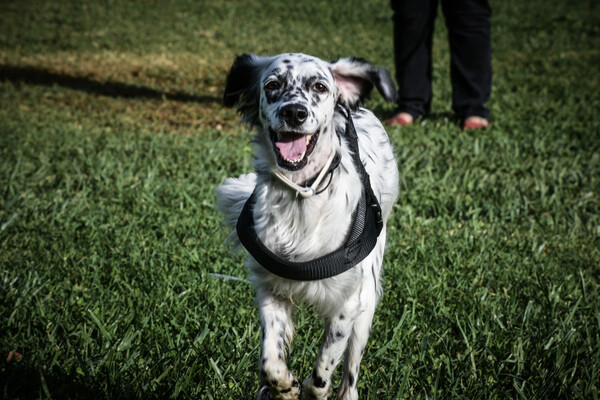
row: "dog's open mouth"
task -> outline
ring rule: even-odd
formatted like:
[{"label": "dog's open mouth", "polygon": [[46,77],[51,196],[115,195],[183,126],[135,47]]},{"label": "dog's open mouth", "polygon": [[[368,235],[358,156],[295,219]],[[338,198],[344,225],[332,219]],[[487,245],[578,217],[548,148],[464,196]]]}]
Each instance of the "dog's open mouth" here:
[{"label": "dog's open mouth", "polygon": [[269,129],[270,136],[279,166],[288,170],[295,171],[304,167],[308,161],[308,157],[313,151],[319,135],[319,131],[311,135],[294,132],[277,132],[270,128]]}]

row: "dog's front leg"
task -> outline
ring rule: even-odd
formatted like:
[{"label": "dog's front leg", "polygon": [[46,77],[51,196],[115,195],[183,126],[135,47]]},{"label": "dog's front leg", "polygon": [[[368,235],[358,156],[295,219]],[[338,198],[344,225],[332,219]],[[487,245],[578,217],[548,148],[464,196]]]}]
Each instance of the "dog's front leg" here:
[{"label": "dog's front leg", "polygon": [[333,316],[329,316],[325,318],[325,330],[323,342],[320,349],[315,367],[311,376],[303,382],[303,397],[306,399],[326,399],[331,392],[331,377],[336,367],[343,355],[353,328],[354,322],[360,311],[360,284],[353,294],[348,298],[345,301]]},{"label": "dog's front leg", "polygon": [[262,331],[261,357],[259,367],[262,385],[256,399],[261,400],[273,399],[278,400],[299,400],[301,388],[298,380],[288,369],[285,361],[286,357],[286,349],[291,343],[293,335],[293,322],[291,318],[291,306],[290,301],[277,297],[266,291],[259,290],[257,295]]},{"label": "dog's front leg", "polygon": [[361,361],[371,330],[371,326],[377,301],[377,294],[375,288],[368,282],[366,282],[361,293],[361,307],[360,312],[355,320],[351,334],[348,341],[343,370],[343,375],[340,387],[338,393],[338,400],[358,400],[357,382]]},{"label": "dog's front leg", "polygon": [[380,287],[380,273],[383,257],[385,243],[386,233],[385,227],[380,234],[379,243],[373,251],[363,262],[363,276],[369,277],[363,281],[360,296],[360,312],[354,322],[353,328],[349,339],[344,364],[342,381],[338,393],[338,400],[358,400],[357,383],[361,360],[370,335],[373,318],[379,295],[378,287]]}]

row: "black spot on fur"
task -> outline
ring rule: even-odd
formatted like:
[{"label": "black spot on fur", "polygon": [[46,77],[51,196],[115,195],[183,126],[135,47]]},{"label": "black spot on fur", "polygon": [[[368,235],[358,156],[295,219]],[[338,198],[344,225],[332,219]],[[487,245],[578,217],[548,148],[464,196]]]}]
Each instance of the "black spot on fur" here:
[{"label": "black spot on fur", "polygon": [[270,400],[272,399],[269,387],[265,385],[259,389],[257,396],[257,400]]},{"label": "black spot on fur", "polygon": [[325,387],[327,383],[324,379],[320,377],[315,369],[313,372],[313,379],[314,385],[318,388],[323,388]]},{"label": "black spot on fur", "polygon": [[344,337],[344,333],[340,331],[337,331],[335,337],[336,335],[336,339],[340,340],[341,339]]},{"label": "black spot on fur", "polygon": [[278,385],[278,381],[276,379],[272,379],[270,382],[273,386],[277,386]]},{"label": "black spot on fur", "polygon": [[301,85],[304,89],[308,91],[314,83],[315,82],[317,81],[317,78],[313,76],[310,76],[303,79],[302,80]]},{"label": "black spot on fur", "polygon": [[352,386],[354,386],[355,380],[355,378],[353,374],[351,373],[349,373],[348,376],[349,385]]},{"label": "black spot on fur", "polygon": [[298,387],[299,385],[299,381],[295,379],[292,382],[292,386],[294,387]]},{"label": "black spot on fur", "polygon": [[280,390],[280,393],[287,393],[291,391],[292,390],[291,386],[290,388],[288,388]]},{"label": "black spot on fur", "polygon": [[265,97],[268,104],[271,104],[279,100],[280,94],[280,90],[275,90],[277,91],[265,91]]},{"label": "black spot on fur", "polygon": [[320,377],[317,376],[317,379],[314,381],[317,388],[321,388],[321,389],[325,387],[327,383],[327,382]]},{"label": "black spot on fur", "polygon": [[[374,159],[373,154],[369,153],[367,153],[367,155],[373,163],[377,164],[377,160],[375,160],[375,157]],[[373,275],[374,273],[374,267],[373,269]]]},{"label": "black spot on fur", "polygon": [[339,318],[340,320],[344,320],[345,319],[345,315],[343,313],[341,314],[340,314]]},{"label": "black spot on fur", "polygon": [[377,287],[377,280],[375,272],[375,269],[373,265],[372,268],[372,273],[374,281],[375,290],[377,291],[378,290]]}]

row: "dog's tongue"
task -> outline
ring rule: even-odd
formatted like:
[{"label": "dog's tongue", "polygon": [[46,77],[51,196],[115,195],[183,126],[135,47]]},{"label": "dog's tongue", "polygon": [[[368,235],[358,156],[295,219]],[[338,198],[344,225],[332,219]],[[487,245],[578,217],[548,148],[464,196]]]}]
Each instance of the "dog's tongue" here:
[{"label": "dog's tongue", "polygon": [[289,160],[296,160],[300,159],[302,155],[306,150],[306,140],[304,135],[290,134],[283,134],[279,140],[275,142],[275,146],[279,149],[281,156]]}]

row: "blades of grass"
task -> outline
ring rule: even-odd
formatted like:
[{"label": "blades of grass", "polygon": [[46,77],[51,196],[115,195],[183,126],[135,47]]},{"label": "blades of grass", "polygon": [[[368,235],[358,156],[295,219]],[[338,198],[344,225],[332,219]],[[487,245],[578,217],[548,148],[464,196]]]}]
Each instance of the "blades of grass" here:
[{"label": "blades of grass", "polygon": [[220,384],[223,385],[225,384],[223,375],[222,374],[221,370],[213,359],[214,358],[210,358],[209,361],[211,367],[214,372],[215,373]]},{"label": "blades of grass", "polygon": [[16,214],[11,215],[7,221],[0,226],[0,233],[4,232],[18,217],[19,215],[19,213],[14,213]]},{"label": "blades of grass", "polygon": [[132,325],[127,331],[119,343],[117,347],[117,351],[119,352],[130,349],[131,347],[131,343],[141,334],[140,331],[136,331],[134,326]]},{"label": "blades of grass", "polygon": [[464,341],[467,347],[467,352],[471,361],[472,375],[473,378],[476,378],[477,374],[477,370],[474,356],[474,352],[472,347],[468,339],[465,331],[461,324],[457,313],[456,316],[456,321],[463,338]]},{"label": "blades of grass", "polygon": [[88,313],[92,319],[92,320],[96,325],[101,332],[102,334],[109,342],[112,341],[112,336],[105,327],[104,325],[96,315],[91,309],[87,309]]},{"label": "blades of grass", "polygon": [[393,331],[394,332],[392,338],[388,341],[375,352],[374,357],[378,358],[382,357],[385,353],[394,343],[394,337],[398,334],[403,334],[401,329],[408,314],[408,306],[404,306],[404,311],[397,324]]},{"label": "blades of grass", "polygon": [[519,396],[522,400],[529,400],[528,396],[524,393],[524,389],[525,383],[524,381],[520,388],[516,380],[517,379],[513,379],[513,386],[516,390]]}]

